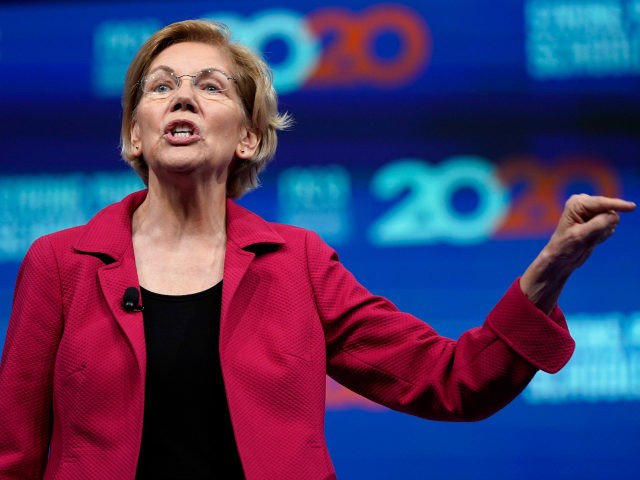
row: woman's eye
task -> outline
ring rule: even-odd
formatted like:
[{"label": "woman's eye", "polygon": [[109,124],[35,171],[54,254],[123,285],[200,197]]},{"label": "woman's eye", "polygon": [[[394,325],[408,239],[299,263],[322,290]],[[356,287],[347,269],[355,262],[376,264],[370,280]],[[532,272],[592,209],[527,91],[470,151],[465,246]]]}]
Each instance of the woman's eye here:
[{"label": "woman's eye", "polygon": [[222,89],[218,84],[210,82],[207,82],[200,85],[200,89],[204,92],[208,94],[215,94],[219,93]]},{"label": "woman's eye", "polygon": [[160,95],[165,95],[170,93],[175,90],[176,82],[168,76],[164,75],[160,75],[156,76],[153,76],[149,78],[144,87],[144,92]]}]

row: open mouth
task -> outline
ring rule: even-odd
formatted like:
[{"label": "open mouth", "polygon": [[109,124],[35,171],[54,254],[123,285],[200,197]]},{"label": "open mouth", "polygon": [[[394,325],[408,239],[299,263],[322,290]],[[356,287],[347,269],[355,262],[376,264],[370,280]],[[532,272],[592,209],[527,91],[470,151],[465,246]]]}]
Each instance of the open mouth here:
[{"label": "open mouth", "polygon": [[188,137],[192,135],[193,131],[192,127],[186,126],[181,126],[179,127],[175,127],[177,128],[171,130],[171,134],[175,137]]},{"label": "open mouth", "polygon": [[177,120],[169,123],[165,128],[165,135],[167,139],[173,143],[182,143],[186,141],[194,140],[199,138],[199,131],[194,123],[184,120]]}]

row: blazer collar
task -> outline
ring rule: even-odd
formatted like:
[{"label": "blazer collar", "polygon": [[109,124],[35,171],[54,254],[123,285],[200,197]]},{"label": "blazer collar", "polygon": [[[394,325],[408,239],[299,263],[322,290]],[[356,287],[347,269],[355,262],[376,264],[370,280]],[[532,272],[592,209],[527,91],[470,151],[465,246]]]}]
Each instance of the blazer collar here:
[{"label": "blazer collar", "polygon": [[74,248],[78,251],[106,255],[115,260],[120,260],[132,246],[132,227],[131,222],[133,213],[146,197],[147,190],[142,190],[130,194],[120,201],[112,204],[99,211],[86,225],[82,235],[75,241]]},{"label": "blazer collar", "polygon": [[[106,255],[115,260],[120,260],[131,247],[132,243],[132,217],[134,212],[146,197],[147,189],[130,194],[118,202],[110,205],[98,212],[87,224],[83,233],[74,244],[74,248],[79,251]],[[251,250],[254,246],[264,244],[279,245],[284,243],[282,236],[266,221],[254,213],[239,205],[231,199],[226,199],[226,207],[227,239],[241,249]]]},{"label": "blazer collar", "polygon": [[268,244],[275,245],[280,245],[285,243],[283,238],[273,227],[270,223],[266,221],[256,214],[239,205],[231,199],[227,199],[226,213],[227,235],[228,241],[232,242],[240,248],[249,250],[252,246]]}]

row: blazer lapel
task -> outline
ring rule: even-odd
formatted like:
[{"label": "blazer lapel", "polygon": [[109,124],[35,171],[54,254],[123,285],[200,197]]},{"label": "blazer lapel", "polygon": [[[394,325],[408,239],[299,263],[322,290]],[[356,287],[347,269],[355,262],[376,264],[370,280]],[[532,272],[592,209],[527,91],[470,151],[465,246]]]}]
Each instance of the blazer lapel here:
[{"label": "blazer lapel", "polygon": [[[228,338],[227,332],[232,332],[234,319],[239,318],[236,313],[247,310],[248,305],[234,305],[233,302],[239,287],[252,262],[260,250],[260,246],[269,245],[280,245],[284,243],[284,239],[274,230],[270,224],[257,215],[242,207],[227,198],[226,220],[227,228],[227,242],[225,258],[221,315],[221,339]],[[244,296],[242,300],[248,300]]]},{"label": "blazer lapel", "polygon": [[146,357],[143,318],[141,312],[126,312],[122,306],[123,296],[127,287],[134,287],[139,290],[139,286],[132,241],[131,220],[133,213],[146,197],[146,189],[125,197],[122,201],[104,208],[93,217],[87,225],[85,231],[74,246],[76,251],[101,257],[106,264],[98,269],[99,284],[105,300],[112,314],[125,336],[135,356],[140,369],[144,374],[146,363]]},{"label": "blazer lapel", "polygon": [[99,279],[103,294],[113,316],[116,320],[125,336],[136,358],[141,373],[146,372],[146,352],[143,317],[141,312],[128,312],[123,307],[123,296],[126,288],[131,287],[139,288],[133,252],[129,255],[125,255],[121,261],[100,268],[98,272]]}]

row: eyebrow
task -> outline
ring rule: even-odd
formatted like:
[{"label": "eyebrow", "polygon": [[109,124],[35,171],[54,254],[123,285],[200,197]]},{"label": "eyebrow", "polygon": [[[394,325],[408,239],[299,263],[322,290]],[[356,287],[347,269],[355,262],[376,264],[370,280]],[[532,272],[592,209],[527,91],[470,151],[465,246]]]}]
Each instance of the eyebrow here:
[{"label": "eyebrow", "polygon": [[146,73],[150,74],[155,72],[159,70],[163,70],[168,72],[170,73],[174,73],[175,75],[175,70],[168,66],[164,65],[160,65],[151,70],[150,70]]},{"label": "eyebrow", "polygon": [[[159,70],[165,71],[169,73],[176,74],[176,71],[172,68],[166,65],[160,65],[151,70],[148,71],[146,75],[151,74]],[[205,71],[213,70],[218,71],[231,78],[236,79],[231,75],[221,68],[209,66],[198,70],[194,73],[206,72]],[[189,73],[184,75],[190,75]]]}]

